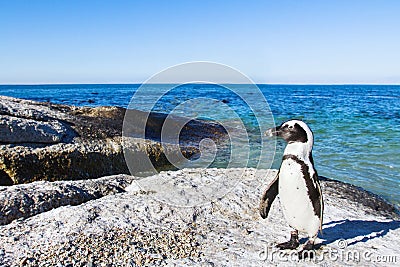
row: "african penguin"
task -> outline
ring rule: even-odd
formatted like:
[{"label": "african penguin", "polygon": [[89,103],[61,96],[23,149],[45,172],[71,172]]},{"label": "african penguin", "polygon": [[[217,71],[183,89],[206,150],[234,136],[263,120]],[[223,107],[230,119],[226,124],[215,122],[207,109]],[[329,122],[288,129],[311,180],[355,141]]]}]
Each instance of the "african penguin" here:
[{"label": "african penguin", "polygon": [[291,232],[291,239],[287,242],[281,243],[276,246],[281,249],[295,249],[300,245],[298,235],[299,231],[307,234],[309,239],[299,254],[300,258],[305,251],[313,250],[314,242],[319,230],[322,230],[323,210],[323,199],[320,187],[318,176],[314,166],[312,155],[313,139],[313,134],[307,124],[299,120],[290,120],[275,128],[270,129],[266,131],[266,136],[277,136],[282,138],[288,143],[285,149],[280,168],[276,177],[269,186],[262,196],[259,208],[261,217],[266,218],[272,203],[278,194],[284,215],[289,225],[295,230]]}]

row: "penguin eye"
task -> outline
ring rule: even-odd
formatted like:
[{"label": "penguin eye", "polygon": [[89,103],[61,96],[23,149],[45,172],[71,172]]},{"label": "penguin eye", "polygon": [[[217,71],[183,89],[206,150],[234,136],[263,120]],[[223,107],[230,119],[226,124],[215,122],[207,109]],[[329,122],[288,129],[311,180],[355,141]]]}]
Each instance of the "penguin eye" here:
[{"label": "penguin eye", "polygon": [[293,130],[294,127],[291,125],[288,126],[289,130]]}]

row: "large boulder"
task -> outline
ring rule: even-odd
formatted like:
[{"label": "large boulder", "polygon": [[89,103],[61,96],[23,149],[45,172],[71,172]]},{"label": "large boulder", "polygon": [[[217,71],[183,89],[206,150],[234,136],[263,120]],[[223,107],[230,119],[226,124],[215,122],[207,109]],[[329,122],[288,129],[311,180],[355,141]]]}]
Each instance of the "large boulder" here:
[{"label": "large boulder", "polygon": [[[148,158],[155,170],[170,169],[174,167],[164,154],[165,150],[172,150],[176,153],[180,153],[188,159],[199,153],[198,144],[202,138],[210,138],[214,140],[224,139],[226,133],[225,129],[217,124],[195,120],[190,120],[181,130],[179,148],[172,144],[161,144],[160,140],[161,131],[167,115],[159,113],[148,113],[129,109],[129,119],[126,124],[131,138],[123,146],[122,129],[126,109],[117,107],[101,107],[93,108],[51,104],[0,96],[0,185],[7,185],[24,183],[41,180],[53,181],[58,180],[72,180],[94,178],[115,174],[143,173],[146,169],[129,170],[126,163],[125,154],[129,154],[130,160],[135,161],[144,158]],[[139,123],[145,121],[145,130],[141,129]],[[183,118],[172,118],[177,124]]]},{"label": "large boulder", "polygon": [[[145,178],[134,177],[123,175],[83,181],[35,182],[30,184],[5,187],[0,192],[0,213],[8,219],[0,227],[0,266],[185,266],[264,266],[268,265],[299,266],[376,266],[377,255],[399,255],[400,249],[396,245],[400,237],[400,225],[398,217],[392,207],[374,195],[346,184],[326,179],[321,182],[325,203],[323,231],[317,240],[319,247],[313,260],[298,261],[295,251],[279,251],[274,245],[289,238],[291,229],[283,216],[278,198],[274,201],[267,219],[262,219],[257,208],[261,194],[277,174],[277,170],[238,169],[187,169],[165,172]],[[193,198],[193,189],[198,190],[203,185],[212,185],[216,182],[222,182],[222,186],[231,187],[225,195],[220,195],[202,204],[193,207],[171,204],[175,199]],[[207,199],[207,190],[200,190],[197,197]],[[364,198],[371,199],[367,202],[359,201]],[[339,257],[350,253],[350,257]],[[149,185],[150,189],[141,186]]]},{"label": "large boulder", "polygon": [[77,142],[69,143],[60,143],[49,146],[17,145],[2,145],[2,149],[5,153],[0,158],[1,164],[3,171],[9,177],[2,180],[3,184],[8,180],[12,180],[8,183],[17,184],[42,180],[53,181],[58,180],[85,179],[99,177],[116,173],[129,173],[124,160],[121,144],[115,140],[109,139],[103,139],[101,140],[81,140]]},{"label": "large boulder", "polygon": [[0,225],[5,225],[17,219],[31,217],[37,214],[42,213],[61,206],[72,205],[78,205],[90,200],[97,199],[110,194],[121,193],[132,181],[135,177],[127,175],[116,175],[95,179],[72,181],[59,181],[53,182],[41,181],[6,187],[0,187]]}]

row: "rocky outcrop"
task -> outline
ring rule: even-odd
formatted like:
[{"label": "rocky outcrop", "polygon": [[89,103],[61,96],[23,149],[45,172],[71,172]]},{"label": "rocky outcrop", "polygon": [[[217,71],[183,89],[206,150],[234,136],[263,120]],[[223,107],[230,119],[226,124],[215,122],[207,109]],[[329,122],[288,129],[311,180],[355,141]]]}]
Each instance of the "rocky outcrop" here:
[{"label": "rocky outcrop", "polygon": [[[58,180],[71,180],[95,178],[113,174],[130,173],[125,161],[124,150],[122,143],[122,129],[124,117],[126,110],[118,107],[103,107],[91,108],[51,104],[0,96],[0,185],[6,185],[17,184],[41,180],[53,181]],[[132,120],[128,120],[128,128],[132,138],[125,144],[131,160],[148,157],[156,170],[169,169],[173,168],[164,153],[165,149],[176,150],[186,158],[190,158],[199,152],[198,144],[202,138],[221,139],[225,136],[226,131],[220,125],[194,120],[189,121],[181,131],[179,147],[167,144],[161,146],[160,135],[162,127],[167,115],[158,113],[149,113],[133,110],[129,110]],[[144,132],[136,123],[145,120],[145,135],[140,134]],[[137,169],[138,174],[146,170]]]},{"label": "rocky outcrop", "polygon": [[64,181],[50,182],[42,181],[6,187],[0,187],[0,225],[8,224],[14,220],[21,218],[26,218],[31,217],[37,214],[42,213],[61,206],[72,205],[78,205],[90,200],[97,199],[110,194],[121,193],[132,181],[135,177],[126,175],[114,176],[88,180],[70,181]]},{"label": "rocky outcrop", "polygon": [[[259,199],[263,191],[276,174],[277,170],[233,169],[184,169],[174,172],[170,171],[144,178],[125,176],[114,176],[84,181],[42,182],[6,187],[0,192],[0,201],[7,201],[8,208],[17,204],[26,215],[0,227],[0,265],[11,266],[125,266],[161,265],[196,266],[264,266],[268,265],[301,266],[341,265],[352,266],[375,266],[378,255],[399,255],[400,251],[396,245],[400,236],[400,223],[396,214],[386,209],[383,201],[364,191],[351,189],[355,196],[348,197],[348,184],[324,179],[321,183],[325,201],[323,233],[317,240],[319,246],[313,260],[298,260],[293,251],[280,252],[275,247],[276,243],[284,241],[289,237],[291,228],[287,224],[280,207],[278,198],[273,204],[268,219],[261,219],[258,210]],[[183,201],[195,196],[208,202],[196,206],[170,205],[172,201]],[[222,187],[229,187],[222,194],[209,199],[213,192],[206,189]],[[357,201],[361,196],[375,200],[373,208]],[[361,258],[339,257],[350,253]],[[26,208],[31,204],[37,212],[32,213]],[[56,194],[58,200],[52,200],[51,194]],[[78,197],[80,191],[82,196],[90,195],[94,197]],[[132,185],[125,187],[133,179]]]},{"label": "rocky outcrop", "polygon": [[319,177],[324,187],[324,191],[330,196],[336,199],[340,199],[352,202],[369,208],[365,211],[375,215],[394,217],[398,217],[398,211],[396,207],[383,199],[379,196],[354,185],[331,179],[324,177]]},{"label": "rocky outcrop", "polygon": [[48,121],[46,122],[29,119],[14,117],[3,115],[0,122],[0,135],[2,138],[1,142],[10,143],[57,143],[62,142],[66,137],[74,135],[72,131],[56,120]]}]

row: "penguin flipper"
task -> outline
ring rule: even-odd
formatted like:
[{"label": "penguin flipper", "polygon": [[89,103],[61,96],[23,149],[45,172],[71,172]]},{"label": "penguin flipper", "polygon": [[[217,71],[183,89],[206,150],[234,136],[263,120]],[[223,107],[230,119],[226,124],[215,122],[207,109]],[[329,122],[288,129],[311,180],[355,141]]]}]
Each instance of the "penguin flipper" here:
[{"label": "penguin flipper", "polygon": [[260,214],[263,219],[267,218],[270,209],[273,202],[278,194],[278,181],[279,173],[278,173],[275,178],[268,187],[265,191],[262,197],[260,202],[259,209]]}]

